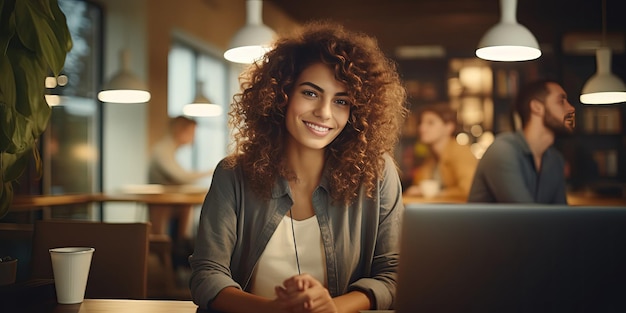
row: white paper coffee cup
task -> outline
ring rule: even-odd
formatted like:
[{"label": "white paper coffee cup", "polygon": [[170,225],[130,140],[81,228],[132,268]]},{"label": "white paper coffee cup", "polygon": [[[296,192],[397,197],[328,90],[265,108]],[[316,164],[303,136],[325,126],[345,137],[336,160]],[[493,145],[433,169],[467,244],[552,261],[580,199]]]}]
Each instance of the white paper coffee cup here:
[{"label": "white paper coffee cup", "polygon": [[57,300],[58,304],[70,304],[81,303],[84,299],[85,292],[93,253],[96,249],[89,247],[62,247],[49,249],[51,258],[54,277]]}]

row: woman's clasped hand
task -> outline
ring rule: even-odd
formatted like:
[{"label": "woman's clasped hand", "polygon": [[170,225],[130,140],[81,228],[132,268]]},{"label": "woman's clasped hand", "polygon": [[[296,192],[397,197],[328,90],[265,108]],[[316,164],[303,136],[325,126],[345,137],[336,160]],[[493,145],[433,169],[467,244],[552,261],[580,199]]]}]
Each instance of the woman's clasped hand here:
[{"label": "woman's clasped hand", "polygon": [[276,300],[281,308],[294,313],[307,313],[311,312],[320,313],[336,313],[337,309],[333,300],[329,292],[321,283],[311,276],[307,274],[302,274],[290,278],[284,281],[283,286],[277,286],[275,289],[277,296]]}]

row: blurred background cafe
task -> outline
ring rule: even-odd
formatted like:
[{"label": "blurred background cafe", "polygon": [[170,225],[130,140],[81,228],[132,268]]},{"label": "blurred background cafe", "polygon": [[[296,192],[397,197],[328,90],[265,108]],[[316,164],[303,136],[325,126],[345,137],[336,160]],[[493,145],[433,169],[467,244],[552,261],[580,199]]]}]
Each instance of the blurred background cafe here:
[{"label": "blurred background cafe", "polygon": [[[408,105],[410,110],[395,155],[405,189],[411,184],[411,174],[428,155],[429,151],[419,139],[417,113],[424,106],[444,103],[456,111],[458,128],[454,140],[469,147],[478,160],[497,134],[520,127],[509,107],[520,85],[535,78],[549,77],[560,81],[577,113],[575,134],[556,138],[556,145],[567,161],[566,174],[571,204],[626,205],[626,104],[623,100],[610,104],[585,104],[579,100],[586,82],[596,74],[612,74],[623,83],[626,78],[626,3],[620,0],[437,0],[345,0],[265,0],[193,0],[177,1],[155,0],[59,0],[59,6],[66,16],[73,43],[60,76],[46,81],[46,100],[53,110],[48,125],[38,142],[43,174],[39,178],[34,159],[15,187],[15,197],[7,215],[0,219],[3,237],[12,229],[26,234],[10,241],[2,239],[0,254],[12,254],[21,260],[16,281],[27,281],[29,277],[30,240],[35,222],[49,219],[91,221],[111,223],[142,223],[148,221],[148,206],[153,204],[172,205],[189,204],[194,206],[194,224],[199,214],[199,207],[211,182],[210,175],[193,184],[173,189],[148,184],[148,166],[151,149],[166,132],[169,118],[188,114],[197,124],[194,142],[177,151],[176,159],[188,170],[209,172],[229,151],[230,135],[227,123],[229,104],[239,88],[237,77],[247,65],[226,60],[223,55],[242,26],[262,26],[275,34],[285,33],[310,19],[330,19],[375,36],[386,53],[397,62],[408,92]],[[477,58],[476,50],[486,33],[501,22],[508,22],[527,29],[541,53],[539,57],[522,61],[494,61]],[[164,273],[158,266],[172,267],[167,258],[172,246],[167,239],[151,238],[148,262],[147,298],[189,299],[184,272],[170,271],[167,278],[156,277]],[[118,103],[98,98],[98,94],[122,74],[149,93],[149,98]],[[208,99],[212,113],[207,116],[195,116],[184,109],[198,98]],[[410,201],[452,202],[457,200],[413,197]],[[607,47],[609,54],[597,53]]]}]

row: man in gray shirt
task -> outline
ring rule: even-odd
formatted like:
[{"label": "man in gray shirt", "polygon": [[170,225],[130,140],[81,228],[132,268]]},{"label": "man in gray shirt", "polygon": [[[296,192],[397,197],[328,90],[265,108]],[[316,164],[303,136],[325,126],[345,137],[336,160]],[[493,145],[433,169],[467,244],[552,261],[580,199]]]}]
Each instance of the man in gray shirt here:
[{"label": "man in gray shirt", "polygon": [[575,108],[567,101],[567,95],[559,83],[549,80],[542,80],[529,83],[520,90],[515,103],[515,110],[521,119],[522,129],[518,131],[499,135],[485,153],[479,162],[467,202],[535,203],[550,204],[567,204],[563,156],[553,145],[556,134],[569,134],[573,132]]}]

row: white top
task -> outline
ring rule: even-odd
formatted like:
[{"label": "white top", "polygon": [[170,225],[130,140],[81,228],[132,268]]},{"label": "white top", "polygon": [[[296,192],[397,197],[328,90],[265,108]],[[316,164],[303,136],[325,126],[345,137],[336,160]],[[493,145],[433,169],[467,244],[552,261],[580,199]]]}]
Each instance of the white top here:
[{"label": "white top", "polygon": [[[291,225],[292,219],[285,215],[270,239],[253,272],[251,293],[271,299],[276,297],[273,287],[282,285],[284,280],[298,274],[298,271]],[[327,284],[325,258],[322,240],[317,218],[314,216],[301,221],[293,220],[294,229],[301,273],[308,273],[326,286]]]}]

